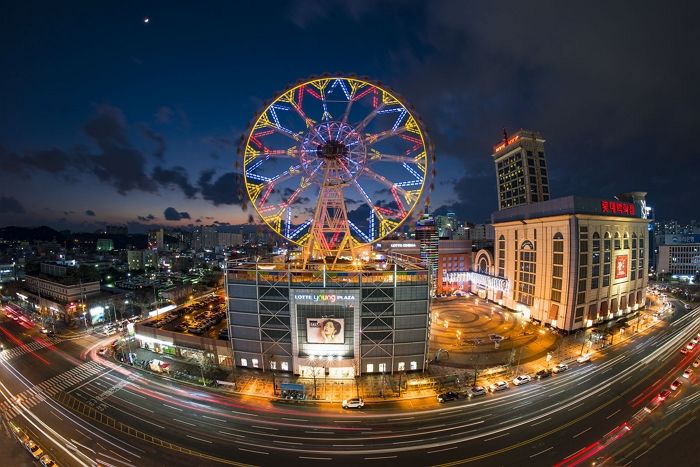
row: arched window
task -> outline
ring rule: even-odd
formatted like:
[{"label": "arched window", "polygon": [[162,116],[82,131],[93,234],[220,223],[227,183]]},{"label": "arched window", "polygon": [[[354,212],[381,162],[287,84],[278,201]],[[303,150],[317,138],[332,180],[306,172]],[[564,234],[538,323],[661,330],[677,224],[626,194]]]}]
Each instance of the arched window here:
[{"label": "arched window", "polygon": [[592,243],[592,258],[591,281],[591,289],[597,289],[599,285],[600,269],[600,248],[601,250],[600,236],[598,232],[593,232]]},{"label": "arched window", "polygon": [[521,243],[517,258],[516,295],[517,301],[527,306],[532,306],[534,302],[536,270],[536,252],[533,244],[530,240],[526,240]]},{"label": "arched window", "polygon": [[505,277],[505,251],[506,245],[505,236],[501,235],[498,241],[498,277]]},{"label": "arched window", "polygon": [[607,231],[604,235],[603,246],[603,287],[606,287],[610,285],[610,279],[611,257],[611,242],[610,233]]},{"label": "arched window", "polygon": [[621,245],[619,232],[615,232],[614,237],[614,248],[615,250],[619,250],[621,249]]},{"label": "arched window", "polygon": [[627,250],[628,248],[629,250],[629,237],[627,232],[624,232],[623,237],[623,249]]}]

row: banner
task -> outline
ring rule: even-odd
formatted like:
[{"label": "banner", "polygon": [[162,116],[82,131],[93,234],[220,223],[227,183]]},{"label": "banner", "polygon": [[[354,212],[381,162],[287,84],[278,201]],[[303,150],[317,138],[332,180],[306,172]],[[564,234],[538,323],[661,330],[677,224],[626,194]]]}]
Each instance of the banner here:
[{"label": "banner", "polygon": [[307,318],[306,323],[307,339],[307,343],[318,344],[344,344],[344,319],[340,318]]},{"label": "banner", "polygon": [[628,255],[622,255],[616,256],[615,263],[615,279],[627,278],[628,264]]}]

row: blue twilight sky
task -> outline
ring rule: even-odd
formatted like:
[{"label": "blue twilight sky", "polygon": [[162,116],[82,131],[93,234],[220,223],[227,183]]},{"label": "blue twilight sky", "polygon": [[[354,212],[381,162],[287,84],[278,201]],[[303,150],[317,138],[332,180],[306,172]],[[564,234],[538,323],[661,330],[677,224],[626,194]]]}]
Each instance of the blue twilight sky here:
[{"label": "blue twilight sky", "polygon": [[0,33],[0,225],[43,225],[89,231],[107,223],[128,223],[134,232],[161,225],[172,226],[247,222],[249,213],[241,210],[234,170],[237,141],[264,102],[296,80],[326,72],[356,73],[378,80],[398,91],[421,115],[435,144],[437,177],[430,199],[432,210],[455,210],[463,218],[482,223],[496,207],[495,175],[490,156],[505,127],[511,132],[524,127],[544,134],[553,196],[575,194],[605,197],[631,190],[646,191],[658,218],[699,219],[697,206],[690,202],[700,197],[700,174],[695,137],[699,123],[700,81],[698,7],[696,2],[674,2],[673,7],[656,2],[569,2],[355,1],[179,2],[16,2],[3,8]]}]

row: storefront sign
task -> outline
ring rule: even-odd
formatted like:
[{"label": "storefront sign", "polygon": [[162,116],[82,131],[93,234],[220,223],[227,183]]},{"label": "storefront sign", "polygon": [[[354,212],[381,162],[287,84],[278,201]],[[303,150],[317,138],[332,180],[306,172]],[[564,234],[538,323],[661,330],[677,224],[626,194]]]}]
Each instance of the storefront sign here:
[{"label": "storefront sign", "polygon": [[334,303],[338,301],[353,301],[357,298],[353,295],[347,295],[325,294],[295,294],[294,297],[295,300],[304,300],[316,302],[327,302]]},{"label": "storefront sign", "polygon": [[462,283],[469,282],[493,290],[505,292],[509,291],[509,282],[507,279],[480,273],[468,271],[470,272],[450,272],[446,274],[443,274],[443,282],[452,283]]}]

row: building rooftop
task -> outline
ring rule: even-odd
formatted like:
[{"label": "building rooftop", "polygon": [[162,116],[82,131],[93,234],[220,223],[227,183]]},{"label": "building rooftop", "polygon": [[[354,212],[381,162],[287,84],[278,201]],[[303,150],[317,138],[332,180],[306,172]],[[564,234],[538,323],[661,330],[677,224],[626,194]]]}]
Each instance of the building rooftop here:
[{"label": "building rooftop", "polygon": [[492,224],[514,221],[573,214],[582,214],[612,217],[635,218],[642,219],[644,210],[641,201],[629,202],[621,202],[612,197],[608,199],[589,198],[572,195],[540,202],[508,208],[492,213]]}]

